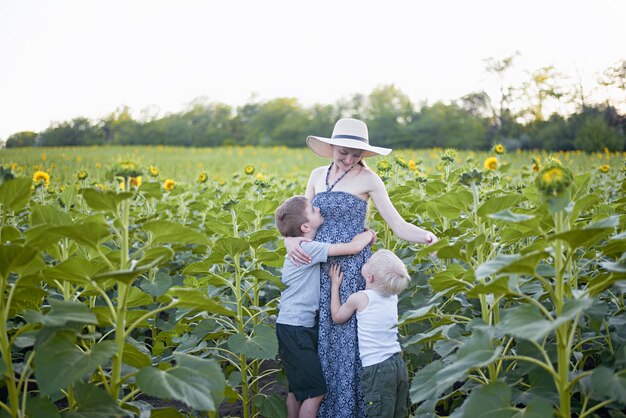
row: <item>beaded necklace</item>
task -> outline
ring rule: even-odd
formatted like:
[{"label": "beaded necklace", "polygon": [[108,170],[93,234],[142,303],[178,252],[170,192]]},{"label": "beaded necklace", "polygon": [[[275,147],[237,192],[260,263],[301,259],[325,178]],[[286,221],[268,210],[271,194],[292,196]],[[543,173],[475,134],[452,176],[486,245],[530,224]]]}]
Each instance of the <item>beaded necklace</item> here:
[{"label": "beaded necklace", "polygon": [[356,164],[353,165],[338,178],[336,179],[332,185],[333,186],[329,186],[328,180],[331,168],[333,167],[334,163],[335,162],[332,162],[329,167],[326,174],[325,183],[327,190],[325,191],[330,192],[341,179],[349,173]]}]

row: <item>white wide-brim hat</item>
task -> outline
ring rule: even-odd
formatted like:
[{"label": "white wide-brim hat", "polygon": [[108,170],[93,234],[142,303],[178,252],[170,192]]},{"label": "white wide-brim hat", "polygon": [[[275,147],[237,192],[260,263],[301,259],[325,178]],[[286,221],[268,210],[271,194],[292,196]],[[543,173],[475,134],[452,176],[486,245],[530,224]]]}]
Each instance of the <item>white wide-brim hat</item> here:
[{"label": "white wide-brim hat", "polygon": [[342,118],[335,123],[331,138],[320,137],[316,136],[308,136],[306,141],[309,148],[318,155],[323,157],[332,158],[332,145],[337,146],[355,149],[363,150],[362,157],[366,157],[376,155],[388,155],[393,149],[373,146],[369,144],[368,132],[367,125],[362,121],[350,118]]}]

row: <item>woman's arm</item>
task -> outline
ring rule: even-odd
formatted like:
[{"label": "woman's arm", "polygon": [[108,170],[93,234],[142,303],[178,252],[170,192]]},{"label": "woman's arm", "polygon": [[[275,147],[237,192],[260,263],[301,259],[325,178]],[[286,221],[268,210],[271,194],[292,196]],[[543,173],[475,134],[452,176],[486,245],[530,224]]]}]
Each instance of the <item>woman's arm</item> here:
[{"label": "woman's arm", "polygon": [[438,239],[432,232],[428,231],[409,223],[404,220],[392,203],[390,199],[383,181],[375,173],[371,172],[368,174],[371,176],[368,180],[371,188],[369,194],[381,216],[389,226],[397,237],[410,242],[428,244],[428,245],[436,243]]}]

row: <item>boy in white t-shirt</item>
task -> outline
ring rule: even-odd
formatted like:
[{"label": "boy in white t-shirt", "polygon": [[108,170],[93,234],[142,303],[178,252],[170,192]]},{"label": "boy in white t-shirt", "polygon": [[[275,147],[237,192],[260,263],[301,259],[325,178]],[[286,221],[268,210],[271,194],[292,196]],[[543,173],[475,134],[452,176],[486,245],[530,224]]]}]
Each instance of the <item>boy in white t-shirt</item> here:
[{"label": "boy in white t-shirt", "polygon": [[319,309],[320,291],[320,263],[327,261],[327,257],[360,253],[369,243],[375,241],[374,231],[368,230],[355,236],[351,242],[333,244],[313,241],[317,231],[323,221],[319,208],[313,206],[306,196],[295,196],[286,200],[277,210],[275,215],[276,225],[282,235],[286,237],[302,237],[312,240],[301,244],[313,258],[310,264],[294,265],[288,257],[285,257],[281,281],[289,287],[282,291],[276,326],[280,357],[289,382],[289,393],[287,398],[288,418],[315,418],[320,404],[327,390],[318,354],[318,334],[317,313]]},{"label": "boy in white t-shirt", "polygon": [[342,305],[340,301],[339,290],[344,275],[337,264],[330,267],[331,289],[331,314],[334,322],[340,324],[346,322],[356,312],[358,331],[358,346],[363,369],[361,380],[365,398],[367,416],[374,417],[403,418],[407,416],[409,388],[408,371],[401,357],[401,349],[397,336],[398,310],[397,312],[398,295],[407,287],[410,277],[404,264],[394,253],[388,250],[377,250],[363,266],[361,272],[366,282],[365,290],[351,294]]}]

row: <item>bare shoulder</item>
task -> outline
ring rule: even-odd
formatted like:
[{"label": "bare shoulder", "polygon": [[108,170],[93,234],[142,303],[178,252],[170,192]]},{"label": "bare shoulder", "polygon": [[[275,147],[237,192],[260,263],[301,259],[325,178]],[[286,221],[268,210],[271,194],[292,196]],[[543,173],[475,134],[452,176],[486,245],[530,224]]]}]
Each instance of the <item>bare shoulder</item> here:
[{"label": "bare shoulder", "polygon": [[355,292],[350,295],[345,303],[350,303],[357,311],[361,311],[367,307],[369,303],[369,298],[365,292]]}]

